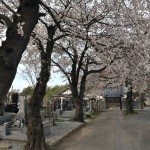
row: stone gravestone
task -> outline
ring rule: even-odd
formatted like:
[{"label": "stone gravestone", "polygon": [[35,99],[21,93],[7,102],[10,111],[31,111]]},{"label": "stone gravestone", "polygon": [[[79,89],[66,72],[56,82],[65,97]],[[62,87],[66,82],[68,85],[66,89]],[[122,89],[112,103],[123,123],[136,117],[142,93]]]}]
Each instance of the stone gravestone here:
[{"label": "stone gravestone", "polygon": [[19,106],[19,111],[17,115],[19,118],[20,120],[21,118],[21,122],[26,126],[28,125],[27,110],[27,98],[25,97],[20,97],[19,99],[18,108]]},{"label": "stone gravestone", "polygon": [[14,119],[14,121],[4,123],[3,135],[5,136],[9,134],[7,133],[13,134],[13,132],[20,131],[21,133],[25,133],[26,129],[27,128],[23,128],[28,125],[27,110],[27,98],[22,96],[21,97],[20,95],[19,100],[18,106],[19,110]]}]

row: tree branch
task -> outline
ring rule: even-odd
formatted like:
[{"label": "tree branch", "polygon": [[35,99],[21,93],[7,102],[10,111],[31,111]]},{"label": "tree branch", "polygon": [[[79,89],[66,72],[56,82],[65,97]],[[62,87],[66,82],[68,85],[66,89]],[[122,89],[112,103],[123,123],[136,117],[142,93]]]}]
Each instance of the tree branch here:
[{"label": "tree branch", "polygon": [[3,0],[1,0],[1,3],[10,11],[14,14],[16,14],[16,13],[13,9],[12,10],[10,6],[6,4]]},{"label": "tree branch", "polygon": [[39,19],[45,26],[48,30],[48,26],[46,22],[41,19]]},{"label": "tree branch", "polygon": [[83,59],[88,48],[87,41],[87,39],[85,45],[83,52],[82,50],[82,53],[78,64],[77,73],[77,77],[79,77],[80,70],[83,63]]},{"label": "tree branch", "polygon": [[0,20],[0,24],[4,25],[5,24],[4,21]]},{"label": "tree branch", "polygon": [[87,72],[87,76],[88,75],[92,73],[99,73],[103,71],[107,68],[107,66],[103,66],[105,67],[95,70],[91,70]]},{"label": "tree branch", "polygon": [[37,45],[38,45],[38,49],[40,50],[42,54],[45,53],[43,44],[42,44],[41,40],[37,37],[36,36],[36,35],[33,31],[31,35],[35,40]]},{"label": "tree branch", "polygon": [[68,36],[70,35],[66,33],[64,34],[63,34],[55,38],[54,37],[54,41],[56,41],[64,37]]},{"label": "tree branch", "polygon": [[40,1],[40,3],[47,11],[51,16],[59,30],[62,31],[60,24],[60,20],[59,22],[54,15],[51,10],[44,2]]},{"label": "tree branch", "polygon": [[7,27],[10,26],[10,25],[12,22],[8,17],[2,14],[0,14],[0,21],[3,20],[7,26]]},{"label": "tree branch", "polygon": [[56,62],[52,59],[50,60],[61,70],[68,80],[69,84],[71,84],[71,81],[68,75],[65,71],[59,64],[59,63]]},{"label": "tree branch", "polygon": [[69,54],[68,47],[67,49],[63,47],[62,46],[62,50],[66,52],[73,62],[73,56],[70,52]]}]

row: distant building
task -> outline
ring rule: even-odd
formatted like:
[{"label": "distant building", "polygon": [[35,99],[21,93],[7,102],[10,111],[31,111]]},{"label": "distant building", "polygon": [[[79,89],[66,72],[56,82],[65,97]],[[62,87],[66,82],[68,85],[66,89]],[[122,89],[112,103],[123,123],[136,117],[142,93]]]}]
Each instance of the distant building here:
[{"label": "distant building", "polygon": [[106,100],[108,107],[116,106],[120,106],[121,108],[121,97],[125,97],[124,96],[126,93],[126,88],[122,86],[120,87],[112,88],[108,88],[104,89],[104,96]]},{"label": "distant building", "polygon": [[17,105],[18,104],[19,94],[16,92],[10,92],[7,94],[6,101],[5,103],[8,104],[12,104],[12,103]]},{"label": "distant building", "polygon": [[71,90],[68,88],[66,88],[66,89],[60,92],[53,96],[52,97],[52,98],[54,102],[54,110],[58,109],[65,110],[72,110],[74,107],[74,102],[73,102]]},{"label": "distant building", "polygon": [[[52,100],[54,104],[54,110],[58,109],[65,110],[73,110],[71,109],[75,108],[75,103],[72,97],[72,93],[70,89],[71,88],[66,88],[66,89],[60,92],[55,95],[52,96]],[[83,100],[83,106],[84,108],[87,104],[87,100],[89,100],[89,98],[85,97]]]}]

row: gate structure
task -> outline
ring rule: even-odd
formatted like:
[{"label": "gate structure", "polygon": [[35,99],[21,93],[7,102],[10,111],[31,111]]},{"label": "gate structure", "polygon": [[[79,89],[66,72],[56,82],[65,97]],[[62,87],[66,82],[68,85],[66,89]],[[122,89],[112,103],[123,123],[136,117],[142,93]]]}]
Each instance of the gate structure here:
[{"label": "gate structure", "polygon": [[114,107],[120,107],[121,110],[122,108],[122,103],[121,99],[124,95],[124,91],[123,87],[117,87],[115,88],[108,88],[104,90],[104,95],[106,102],[107,108]]}]

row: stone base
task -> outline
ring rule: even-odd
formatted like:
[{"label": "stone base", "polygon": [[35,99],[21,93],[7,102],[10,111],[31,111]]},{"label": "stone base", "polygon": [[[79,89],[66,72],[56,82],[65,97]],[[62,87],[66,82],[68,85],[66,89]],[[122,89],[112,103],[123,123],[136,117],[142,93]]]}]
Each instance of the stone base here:
[{"label": "stone base", "polygon": [[0,116],[0,125],[4,124],[6,122],[10,122],[14,116],[13,112],[12,115],[10,112],[9,114],[5,114],[2,116]]}]

